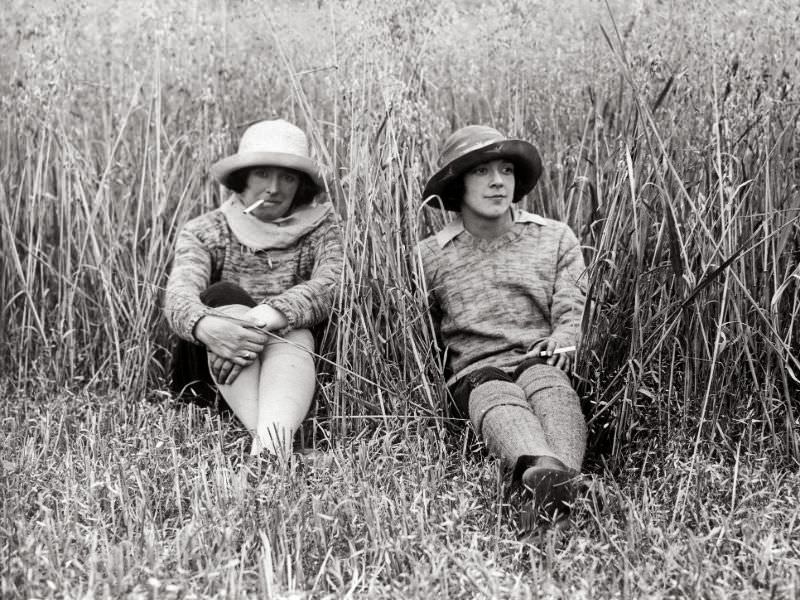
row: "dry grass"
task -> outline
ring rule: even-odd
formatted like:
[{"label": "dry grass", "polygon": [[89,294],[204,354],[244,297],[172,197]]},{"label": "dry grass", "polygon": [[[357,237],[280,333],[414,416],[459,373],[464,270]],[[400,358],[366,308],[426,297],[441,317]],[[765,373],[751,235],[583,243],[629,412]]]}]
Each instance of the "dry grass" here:
[{"label": "dry grass", "polygon": [[592,491],[579,503],[571,531],[522,541],[513,526],[515,514],[497,477],[495,464],[470,452],[468,438],[447,436],[417,423],[371,427],[333,447],[315,464],[294,463],[285,468],[249,460],[245,438],[217,416],[164,401],[131,407],[123,398],[43,390],[27,403],[3,403],[4,445],[17,451],[3,459],[4,597],[226,597],[491,598],[794,597],[800,590],[800,515],[797,508],[798,474],[779,471],[761,457],[742,454],[733,459],[704,451],[693,467],[679,440],[646,448],[613,474],[599,472]]},{"label": "dry grass", "polygon": [[[0,366],[3,370],[2,594],[14,596],[230,596],[431,597],[791,597],[798,593],[798,317],[799,122],[797,8],[774,0],[759,8],[738,0],[724,4],[611,2],[615,23],[604,6],[569,0],[551,8],[533,1],[429,4],[408,0],[381,5],[350,0],[264,4],[163,1],[135,11],[125,2],[31,6],[17,0],[1,15],[0,114]],[[492,464],[472,452],[472,437],[444,431],[437,361],[416,284],[412,245],[440,225],[442,216],[419,208],[420,184],[433,168],[440,141],[454,126],[483,121],[538,143],[548,172],[528,203],[535,211],[568,221],[584,240],[593,296],[577,376],[593,431],[592,469],[599,482],[580,508],[571,533],[523,544],[512,532],[513,513]],[[237,430],[218,416],[174,406],[162,391],[167,333],[158,308],[176,231],[187,219],[218,204],[220,190],[207,181],[208,165],[231,148],[245,123],[276,114],[305,126],[334,183],[331,193],[343,220],[349,267],[323,353],[340,367],[324,368],[315,433],[331,448],[326,465],[281,469],[247,462]]]}]

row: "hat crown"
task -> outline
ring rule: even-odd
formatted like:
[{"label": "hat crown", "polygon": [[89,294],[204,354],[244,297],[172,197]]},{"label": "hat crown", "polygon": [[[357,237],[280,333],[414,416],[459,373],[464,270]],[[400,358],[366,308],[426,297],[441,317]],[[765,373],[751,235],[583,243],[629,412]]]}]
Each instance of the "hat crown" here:
[{"label": "hat crown", "polygon": [[238,154],[255,153],[275,153],[290,154],[309,159],[309,149],[306,135],[300,128],[282,119],[257,122],[246,129],[241,138],[238,149]]},{"label": "hat crown", "polygon": [[504,141],[508,139],[495,129],[487,126],[479,125],[471,125],[460,128],[448,137],[444,144],[440,157],[439,166],[443,167],[463,156],[471,152],[492,144]]},{"label": "hat crown", "polygon": [[228,188],[232,182],[230,177],[233,173],[242,169],[263,166],[275,166],[302,172],[309,176],[319,192],[325,188],[325,182],[319,164],[310,157],[308,140],[305,133],[298,127],[282,119],[258,121],[245,130],[240,140],[237,152],[221,159],[211,165],[210,170],[213,177]]},{"label": "hat crown", "polygon": [[438,170],[428,181],[423,190],[423,197],[439,196],[441,207],[451,210],[459,210],[462,199],[463,191],[453,185],[469,170],[480,164],[500,159],[508,160],[514,163],[514,202],[518,201],[534,187],[542,172],[541,159],[535,146],[527,141],[508,138],[492,127],[481,125],[470,125],[461,128],[451,134],[444,142],[440,156]]}]

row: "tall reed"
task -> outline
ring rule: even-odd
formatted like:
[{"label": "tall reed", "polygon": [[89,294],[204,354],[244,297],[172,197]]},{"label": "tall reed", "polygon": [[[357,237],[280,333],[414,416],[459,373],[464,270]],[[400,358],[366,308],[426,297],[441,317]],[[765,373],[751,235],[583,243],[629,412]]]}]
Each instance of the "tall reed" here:
[{"label": "tall reed", "polygon": [[[666,6],[620,16],[620,33],[603,13],[571,17],[574,34],[564,34],[559,11],[538,13],[493,2],[467,9],[453,1],[431,8],[411,0],[380,6],[344,1],[272,7],[166,3],[105,30],[82,26],[124,9],[124,1],[104,7],[64,7],[59,20],[45,20],[30,38],[19,38],[3,92],[0,201],[2,368],[21,392],[34,376],[49,378],[54,387],[120,389],[131,403],[163,387],[169,337],[158,308],[176,232],[187,219],[218,204],[223,192],[207,178],[210,162],[232,150],[243,127],[256,118],[282,115],[310,130],[315,152],[330,169],[331,195],[342,217],[348,267],[323,354],[337,365],[323,367],[321,392],[333,432],[344,434],[384,419],[440,417],[443,395],[437,355],[415,269],[414,244],[442,224],[445,215],[419,207],[421,183],[434,170],[440,142],[455,126],[482,121],[538,143],[546,160],[546,175],[527,203],[535,211],[568,221],[582,238],[589,267],[590,299],[577,372],[599,450],[619,451],[632,441],[687,431],[697,440],[797,457],[798,328],[797,53],[788,25],[768,15],[707,46],[699,35],[677,44],[676,24],[697,31],[707,22],[738,18],[741,2],[715,13],[697,6],[686,20]],[[764,26],[780,52],[769,52],[747,35]]]}]

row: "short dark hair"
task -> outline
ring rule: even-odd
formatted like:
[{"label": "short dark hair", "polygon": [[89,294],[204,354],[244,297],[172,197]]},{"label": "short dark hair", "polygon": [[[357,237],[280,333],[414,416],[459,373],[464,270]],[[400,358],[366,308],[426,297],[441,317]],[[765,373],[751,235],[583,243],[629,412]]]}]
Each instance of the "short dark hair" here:
[{"label": "short dark hair", "polygon": [[463,202],[465,191],[464,177],[465,173],[453,180],[447,188],[447,196],[454,199],[456,201],[455,205],[460,213],[461,206]]},{"label": "short dark hair", "polygon": [[[320,190],[312,180],[308,174],[294,169],[286,169],[298,175],[299,183],[292,205],[292,209],[305,205],[310,204]],[[227,188],[240,195],[247,188],[247,180],[250,172],[254,167],[245,167],[232,172],[228,176],[225,184]]]},{"label": "short dark hair", "polygon": [[[446,193],[448,197],[454,199],[456,202],[457,210],[460,212],[461,205],[463,201],[465,190],[464,178],[469,171],[467,170],[455,179],[448,185]],[[517,175],[518,164],[516,162],[506,158],[502,160],[508,160],[514,164],[515,174],[514,173],[515,185],[513,200],[514,203],[518,202],[524,195],[519,193],[519,179]]]},{"label": "short dark hair", "polygon": [[229,174],[225,181],[225,186],[232,191],[240,195],[245,189],[247,185],[247,179],[251,168],[247,167],[234,171]]}]

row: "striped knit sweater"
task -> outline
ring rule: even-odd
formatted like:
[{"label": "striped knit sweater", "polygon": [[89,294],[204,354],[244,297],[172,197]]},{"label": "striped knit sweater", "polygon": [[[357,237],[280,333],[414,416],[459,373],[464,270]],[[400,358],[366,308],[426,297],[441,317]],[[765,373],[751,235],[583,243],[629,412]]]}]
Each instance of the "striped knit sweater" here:
[{"label": "striped knit sweater", "polygon": [[187,222],[178,235],[172,269],[167,285],[163,309],[170,325],[179,337],[197,343],[193,333],[196,322],[210,310],[199,300],[199,294],[212,283],[223,280],[239,285],[257,301],[266,303],[285,314],[290,329],[311,327],[328,318],[343,265],[343,256],[338,219],[331,209],[319,225],[299,236],[295,243],[286,247],[254,250],[241,244],[231,230],[222,211],[217,209]]},{"label": "striped knit sweater", "polygon": [[573,345],[578,341],[585,294],[585,266],[577,238],[567,225],[520,210],[513,209],[514,222],[511,229],[499,238],[488,240],[472,237],[458,217],[437,234],[420,242],[418,249],[432,311],[439,328],[439,336],[446,349],[446,367],[452,383],[471,371],[484,366],[494,366],[511,369],[520,363],[525,352],[535,343],[544,338],[555,338],[559,347]]}]

